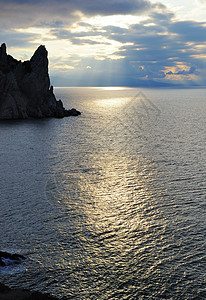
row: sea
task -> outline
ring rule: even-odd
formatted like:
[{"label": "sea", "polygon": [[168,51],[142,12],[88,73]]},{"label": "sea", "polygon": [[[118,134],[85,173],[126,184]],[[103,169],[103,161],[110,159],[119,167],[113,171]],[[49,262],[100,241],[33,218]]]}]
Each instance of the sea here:
[{"label": "sea", "polygon": [[50,294],[62,299],[112,299],[206,299],[206,89],[144,89],[121,87],[76,88],[55,88],[56,98],[62,100],[66,108],[76,108],[82,112],[81,116],[56,119],[9,121],[0,122],[0,250],[24,255],[26,259],[21,264],[0,267],[0,282],[15,288],[23,288]]}]

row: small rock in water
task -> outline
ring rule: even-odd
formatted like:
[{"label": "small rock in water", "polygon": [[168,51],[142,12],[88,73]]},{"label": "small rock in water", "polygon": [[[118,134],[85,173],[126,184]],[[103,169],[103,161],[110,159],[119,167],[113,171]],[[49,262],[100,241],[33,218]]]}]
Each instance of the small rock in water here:
[{"label": "small rock in water", "polygon": [[8,265],[21,263],[25,258],[23,255],[18,254],[14,254],[3,251],[0,251],[0,266],[8,266]]}]

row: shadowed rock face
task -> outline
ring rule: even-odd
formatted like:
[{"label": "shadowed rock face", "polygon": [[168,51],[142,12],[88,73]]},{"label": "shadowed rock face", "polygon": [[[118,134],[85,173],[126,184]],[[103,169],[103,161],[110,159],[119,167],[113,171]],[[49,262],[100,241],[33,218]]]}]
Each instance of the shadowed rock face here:
[{"label": "shadowed rock face", "polygon": [[0,119],[22,119],[33,118],[56,117],[58,118],[68,116],[76,116],[82,113],[74,109],[68,110],[64,109],[63,105],[61,100],[57,101],[53,92],[53,88],[50,84],[50,79],[48,73],[48,54],[46,48],[43,46],[39,46],[32,57],[29,61],[22,62],[15,59],[6,53],[6,45],[2,44],[0,48]]}]

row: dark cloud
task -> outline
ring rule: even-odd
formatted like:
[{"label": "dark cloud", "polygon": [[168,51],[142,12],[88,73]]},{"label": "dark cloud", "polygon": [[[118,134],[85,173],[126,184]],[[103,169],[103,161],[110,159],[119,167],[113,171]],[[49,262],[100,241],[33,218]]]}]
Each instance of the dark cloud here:
[{"label": "dark cloud", "polygon": [[86,1],[77,0],[76,2],[75,0],[77,10],[80,10],[86,14],[93,15],[99,14],[100,15],[108,15],[123,14],[121,15],[129,14],[140,13],[151,8],[151,4],[149,1],[145,0],[104,0],[106,1],[98,0],[95,1],[91,0],[84,0]]},{"label": "dark cloud", "polygon": [[17,27],[30,26],[36,26],[42,23],[45,24],[60,24],[63,22],[70,24],[80,18],[78,11],[87,16],[102,15],[106,16],[109,15],[123,14],[121,15],[132,14],[140,14],[152,8],[151,3],[147,0],[104,0],[106,1],[98,0],[57,0],[35,0],[37,1],[29,0],[12,0],[4,1],[0,0],[0,27],[6,27],[13,26]]},{"label": "dark cloud", "polygon": [[1,29],[21,28],[25,28],[33,26],[38,27],[36,26],[49,27],[53,26],[57,27],[61,27],[64,22],[68,26],[73,24],[74,22],[79,20],[80,16],[73,14],[75,13],[66,6],[50,4],[43,0],[41,3],[34,2],[24,3],[20,1],[13,2],[9,1],[0,1],[0,25]]},{"label": "dark cloud", "polygon": [[171,24],[170,23],[169,30],[173,33],[175,33],[179,35],[184,41],[191,42],[206,42],[206,28],[205,23],[201,22],[189,21],[182,21],[180,22],[175,22]]},{"label": "dark cloud", "polygon": [[[91,15],[106,15],[123,14],[127,14],[145,11],[152,7],[150,1],[146,0],[104,0],[106,1],[98,0],[59,0],[36,0],[35,3],[36,6],[41,6],[42,4],[50,6],[54,6],[58,11],[58,7],[63,7],[67,10],[74,11],[80,11],[86,14]],[[11,4],[15,5],[24,6],[26,5],[29,6],[29,5],[33,6],[34,2],[33,0],[9,0],[7,2],[10,6]],[[5,5],[5,1],[0,1],[0,3]]]},{"label": "dark cloud", "polygon": [[184,70],[178,71],[179,72],[174,72],[170,71],[165,74],[167,75],[188,75],[198,73],[197,71],[196,73],[196,68],[195,67],[191,67],[188,71]]},{"label": "dark cloud", "polygon": [[168,26],[168,24],[173,21],[172,20],[175,16],[176,15],[172,12],[165,10],[160,11],[162,12],[157,12],[155,11],[150,14],[150,21],[154,21],[155,23],[161,25],[159,26],[164,26],[164,24],[167,28]]}]

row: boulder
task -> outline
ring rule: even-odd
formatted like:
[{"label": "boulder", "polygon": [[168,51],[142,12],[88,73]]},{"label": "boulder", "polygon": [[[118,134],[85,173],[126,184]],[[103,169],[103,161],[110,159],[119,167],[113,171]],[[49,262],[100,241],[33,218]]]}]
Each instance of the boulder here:
[{"label": "boulder", "polygon": [[6,45],[2,44],[0,48],[0,119],[17,119],[38,118],[53,117],[60,118],[68,116],[76,116],[82,114],[75,109],[67,110],[65,109],[61,100],[57,101],[53,92],[53,88],[50,84],[50,80],[48,72],[48,53],[44,45],[39,46],[30,60],[22,62],[15,59],[6,53]]}]

